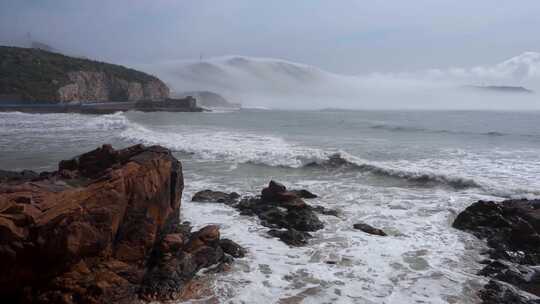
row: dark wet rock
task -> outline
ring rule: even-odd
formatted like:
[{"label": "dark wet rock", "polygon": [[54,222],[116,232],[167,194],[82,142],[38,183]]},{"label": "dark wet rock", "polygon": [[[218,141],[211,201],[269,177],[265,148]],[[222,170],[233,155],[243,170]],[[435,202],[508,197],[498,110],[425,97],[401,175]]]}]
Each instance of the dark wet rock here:
[{"label": "dark wet rock", "polygon": [[295,209],[288,210],[287,214],[285,218],[286,223],[285,228],[292,228],[301,231],[316,231],[322,229],[324,225],[313,211],[307,208],[301,208]]},{"label": "dark wet rock", "polygon": [[261,191],[261,201],[268,203],[279,203],[279,205],[288,208],[302,208],[308,205],[295,193],[287,190],[285,186],[280,183],[276,182],[272,180],[266,188]]},{"label": "dark wet rock", "polygon": [[[485,303],[540,303],[539,300],[528,300],[521,294],[525,291],[540,297],[540,200],[523,200],[509,200],[501,202],[479,201],[471,205],[458,215],[454,222],[453,227],[469,232],[479,238],[486,240],[490,249],[487,253],[496,261],[490,261],[478,274],[494,279],[481,291],[481,297]],[[500,281],[512,284],[515,288],[500,283]]]},{"label": "dark wet rock", "polygon": [[303,246],[307,244],[309,239],[312,237],[308,232],[303,231],[299,231],[293,228],[289,229],[283,230],[272,229],[268,231],[268,234],[274,237],[278,238],[285,243],[291,246]]},{"label": "dark wet rock", "polygon": [[365,223],[360,222],[353,225],[353,229],[357,229],[369,234],[381,236],[387,236],[387,234],[382,230],[371,226]]},{"label": "dark wet rock", "polygon": [[495,260],[497,261],[492,261],[479,272],[479,274],[485,276],[511,284],[523,290],[535,295],[540,296],[540,267],[533,267],[526,265],[521,265],[502,260]]},{"label": "dark wet rock", "polygon": [[508,200],[499,203],[488,201],[479,201],[471,205],[458,215],[453,224],[454,228],[467,231],[482,239],[486,239],[489,246],[493,249],[490,253],[492,257],[511,261],[522,264],[540,265],[540,200]]},{"label": "dark wet rock", "polygon": [[319,197],[317,195],[309,191],[304,189],[299,189],[301,190],[291,190],[290,192],[301,198],[307,199],[311,199]]},{"label": "dark wet rock", "polygon": [[490,280],[488,284],[479,292],[479,295],[482,300],[482,304],[540,304],[540,299],[534,299],[534,297],[524,294],[512,286],[501,283],[494,280]]},{"label": "dark wet rock", "polygon": [[240,258],[244,257],[246,253],[245,249],[235,242],[229,239],[221,239],[220,242],[220,246],[223,250],[226,253],[236,258]]},{"label": "dark wet rock", "polygon": [[[292,200],[283,200],[282,193],[288,195],[290,192],[285,191],[280,193],[275,193],[276,189],[282,190],[281,184],[271,182],[269,187],[264,189],[269,189],[267,195],[266,200],[260,199],[256,197],[251,197],[243,198],[235,207],[239,209],[243,215],[257,215],[261,220],[261,224],[267,227],[274,228],[293,228],[300,231],[316,231],[323,228],[324,224],[320,220],[310,206],[305,203],[301,199],[296,197]],[[270,197],[276,200],[270,201]],[[273,193],[270,195],[268,193]]]},{"label": "dark wet rock", "polygon": [[311,209],[316,212],[321,214],[326,215],[338,217],[339,216],[339,212],[338,210],[326,208],[322,206],[312,206]]},{"label": "dark wet rock", "polygon": [[218,191],[206,190],[196,192],[191,201],[198,202],[215,202],[229,204],[235,204],[240,197],[239,193],[233,192],[229,193]]},{"label": "dark wet rock", "polygon": [[270,200],[270,201],[274,199],[274,195],[286,192],[287,191],[286,187],[282,184],[273,180],[271,180],[268,186],[261,191],[263,201],[264,200]]},{"label": "dark wet rock", "polygon": [[[258,216],[263,226],[275,229],[287,229],[292,231],[286,232],[272,232],[272,235],[279,235],[280,239],[295,245],[299,246],[306,243],[310,235],[302,232],[308,232],[320,230],[324,227],[323,222],[318,218],[317,213],[337,216],[337,211],[325,208],[321,206],[310,206],[302,200],[301,196],[310,197],[316,196],[307,190],[288,191],[286,187],[282,184],[272,180],[261,192],[261,196],[249,196],[241,198],[237,203],[232,204],[233,207],[239,210],[241,215],[253,216],[254,215]],[[215,202],[215,197],[220,197],[225,198],[221,201],[227,202],[230,194],[206,190],[198,193],[197,197],[211,197]]]}]

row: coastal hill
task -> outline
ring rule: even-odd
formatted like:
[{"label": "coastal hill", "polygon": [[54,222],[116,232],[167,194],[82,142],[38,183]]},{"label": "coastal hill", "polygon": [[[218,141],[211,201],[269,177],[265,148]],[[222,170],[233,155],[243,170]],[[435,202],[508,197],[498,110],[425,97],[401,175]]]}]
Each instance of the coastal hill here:
[{"label": "coastal hill", "polygon": [[132,102],[143,101],[161,101],[169,98],[169,88],[159,79],[148,74],[121,66],[86,59],[71,57],[37,48],[24,48],[0,46],[0,102],[59,103],[68,103],[72,102],[83,103],[117,102],[128,101]]}]

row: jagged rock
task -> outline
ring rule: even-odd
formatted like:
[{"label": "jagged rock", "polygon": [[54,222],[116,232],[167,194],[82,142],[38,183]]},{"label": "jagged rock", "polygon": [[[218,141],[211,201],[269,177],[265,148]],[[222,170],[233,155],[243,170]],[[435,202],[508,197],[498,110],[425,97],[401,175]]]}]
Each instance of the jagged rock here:
[{"label": "jagged rock", "polygon": [[502,260],[495,260],[497,261],[492,261],[479,272],[479,274],[485,276],[511,284],[532,294],[540,296],[540,268],[523,265],[518,265]]},{"label": "jagged rock", "polygon": [[520,291],[495,280],[502,281],[540,297],[540,271],[536,265],[540,265],[540,200],[523,200],[509,200],[501,202],[479,201],[471,205],[458,215],[454,222],[452,227],[469,232],[482,239],[486,239],[490,248],[489,255],[494,259],[499,260],[490,262],[478,273],[494,279],[479,293],[485,304],[512,303],[540,303],[540,300],[531,300],[524,298]]},{"label": "jagged rock", "polygon": [[522,294],[517,290],[508,285],[505,285],[494,280],[490,280],[488,284],[479,293],[480,297],[484,304],[540,304],[540,299],[534,299],[531,297],[526,296]]},{"label": "jagged rock", "polygon": [[535,265],[540,264],[540,200],[508,200],[499,203],[488,201],[479,201],[471,205],[458,215],[453,224],[454,228],[467,231],[482,239],[487,239],[488,245],[493,249],[490,253],[493,259],[500,258],[519,263]]},{"label": "jagged rock", "polygon": [[219,191],[204,190],[198,192],[192,197],[192,201],[197,202],[215,202],[228,204],[232,204],[236,203],[240,196],[239,194],[235,192],[227,193]]},{"label": "jagged rock", "polygon": [[6,302],[75,303],[141,303],[141,298],[160,300],[181,295],[195,273],[201,268],[220,263],[225,257],[219,241],[219,229],[215,226],[208,226],[194,233],[190,233],[190,228],[179,224],[180,200],[184,184],[180,162],[165,148],[158,146],[147,147],[140,145],[116,151],[109,144],[97,149],[60,163],[58,171],[44,174],[31,182],[20,181],[0,184],[0,280],[0,298]]},{"label": "jagged rock", "polygon": [[353,225],[354,230],[355,229],[357,229],[369,234],[381,236],[387,236],[387,234],[382,230],[371,226],[365,223],[357,223]]},{"label": "jagged rock", "polygon": [[292,228],[286,230],[282,230],[272,229],[268,231],[268,234],[281,240],[285,243],[292,246],[303,246],[307,244],[309,239],[312,237],[308,232],[300,231]]},{"label": "jagged rock", "polygon": [[[262,225],[271,228],[292,230],[285,235],[281,232],[272,232],[272,235],[280,235],[280,239],[287,243],[291,239],[301,239],[304,241],[291,241],[296,247],[305,244],[310,236],[309,233],[301,233],[323,229],[324,225],[315,212],[319,213],[337,216],[337,211],[325,208],[321,206],[312,207],[304,202],[298,194],[305,196],[315,196],[306,190],[288,191],[286,187],[282,184],[272,180],[261,192],[261,196],[248,197],[244,197],[238,201],[237,194],[235,193],[228,194],[223,192],[215,192],[210,190],[206,190],[199,192],[194,196],[193,200],[210,201],[215,201],[220,198],[222,202],[230,204],[235,208],[239,210],[242,215],[257,215],[260,219]],[[301,235],[301,237],[295,237],[293,236]]]},{"label": "jagged rock", "polygon": [[241,258],[245,256],[246,252],[246,250],[240,246],[240,245],[233,241],[229,239],[221,239],[220,241],[220,245],[224,252],[236,258]]}]

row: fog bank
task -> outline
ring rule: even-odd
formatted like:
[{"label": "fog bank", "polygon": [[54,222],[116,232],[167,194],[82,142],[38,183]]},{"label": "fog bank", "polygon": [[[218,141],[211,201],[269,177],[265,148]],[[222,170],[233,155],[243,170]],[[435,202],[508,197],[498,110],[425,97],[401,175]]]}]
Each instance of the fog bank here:
[{"label": "fog bank", "polygon": [[166,61],[155,64],[137,65],[136,67],[161,77],[177,94],[184,91],[207,90],[221,94],[230,101],[242,103],[246,107],[259,107],[297,109],[344,108],[361,109],[476,109],[511,110],[540,109],[538,94],[508,93],[485,90],[470,90],[463,86],[521,86],[534,90],[540,89],[540,53],[526,52],[520,55],[490,66],[478,66],[466,68],[431,69],[413,72],[389,73],[373,73],[361,75],[344,75],[328,72],[316,67],[278,59],[231,56],[212,58],[195,61]]}]

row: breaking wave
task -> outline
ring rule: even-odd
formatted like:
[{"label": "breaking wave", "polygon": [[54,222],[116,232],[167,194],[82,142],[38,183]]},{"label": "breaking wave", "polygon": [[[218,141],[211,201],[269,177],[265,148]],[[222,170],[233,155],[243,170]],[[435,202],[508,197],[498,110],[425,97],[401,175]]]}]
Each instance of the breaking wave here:
[{"label": "breaking wave", "polygon": [[281,138],[272,136],[239,132],[186,127],[182,130],[173,132],[151,130],[138,124],[129,122],[129,126],[120,136],[129,141],[163,145],[175,151],[191,154],[204,161],[228,161],[239,163],[302,169],[312,168],[357,170],[389,178],[396,178],[428,186],[447,186],[455,189],[482,188],[476,181],[468,178],[449,176],[432,172],[411,171],[388,167],[384,165],[359,159],[344,152],[337,153],[298,145],[288,142]]},{"label": "breaking wave", "polygon": [[0,112],[0,134],[18,134],[22,133],[45,134],[50,134],[66,132],[101,132],[108,131],[123,130],[128,127],[128,120],[124,113],[119,112],[112,114],[98,116],[72,113],[52,113],[40,114],[16,112]]},{"label": "breaking wave", "polygon": [[300,168],[307,163],[324,159],[326,154],[320,150],[290,143],[279,137],[242,132],[238,132],[220,129],[185,126],[180,126],[173,131],[167,130],[154,130],[130,121],[128,128],[119,135],[124,139],[133,142],[142,143],[151,145],[156,144],[162,145],[174,151],[196,155],[198,159],[205,161],[228,161],[238,163],[249,163],[280,167]]},{"label": "breaking wave", "polygon": [[321,162],[315,162],[304,165],[306,167],[315,167],[335,169],[340,168],[345,168],[367,172],[381,176],[395,178],[403,179],[408,181],[425,185],[442,185],[451,187],[456,189],[479,188],[483,187],[473,179],[454,176],[450,176],[433,172],[421,171],[411,171],[387,167],[383,165],[362,160],[350,155],[342,153],[336,153],[329,156],[329,157]]}]

